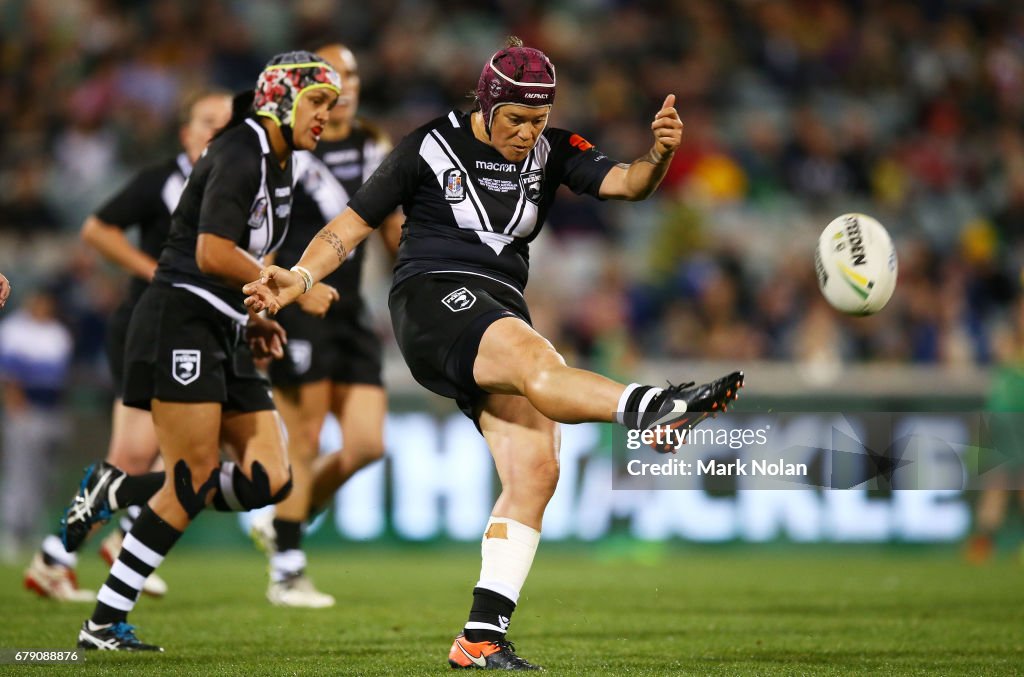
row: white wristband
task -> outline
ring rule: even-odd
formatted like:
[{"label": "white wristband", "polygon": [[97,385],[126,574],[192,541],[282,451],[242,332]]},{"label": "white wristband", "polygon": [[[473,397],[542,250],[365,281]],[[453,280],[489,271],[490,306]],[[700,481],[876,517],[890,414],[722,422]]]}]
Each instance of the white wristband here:
[{"label": "white wristband", "polygon": [[303,293],[309,292],[314,283],[313,278],[309,270],[301,266],[293,266],[290,271],[298,273],[302,278],[304,285],[304,289]]}]

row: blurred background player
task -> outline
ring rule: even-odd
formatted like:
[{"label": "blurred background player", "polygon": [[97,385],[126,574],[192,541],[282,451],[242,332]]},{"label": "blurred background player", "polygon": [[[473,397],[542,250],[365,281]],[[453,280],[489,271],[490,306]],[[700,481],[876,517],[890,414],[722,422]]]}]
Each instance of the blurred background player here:
[{"label": "blurred background player", "polygon": [[[0,441],[3,453],[2,471],[0,475],[0,555],[5,560],[16,559],[35,532],[43,513],[54,449],[64,435],[65,423],[60,404],[67,382],[73,346],[70,332],[57,317],[57,299],[54,291],[42,289],[28,293],[23,306],[0,321],[0,384],[3,394],[0,416]],[[62,578],[61,591],[71,596],[76,595],[74,577],[72,573]]]},{"label": "blurred background player", "polygon": [[0,308],[4,307],[10,294],[10,284],[6,277],[2,274],[0,274]]},{"label": "blurred background player", "polygon": [[[994,349],[998,367],[993,371],[992,385],[988,403],[989,419],[994,457],[1001,462],[998,466],[984,472],[985,468],[978,468],[984,477],[984,487],[978,495],[975,507],[973,531],[968,539],[965,554],[970,563],[983,564],[992,558],[996,550],[996,537],[1006,522],[1015,494],[1020,508],[1024,512],[1024,433],[1019,426],[1024,409],[1024,295],[1020,295],[1008,324],[997,329],[994,338]],[[1024,549],[1020,554],[1024,563]]]},{"label": "blurred background player", "polygon": [[[355,472],[384,455],[383,430],[388,400],[381,381],[382,343],[371,325],[360,289],[366,246],[353,249],[345,266],[323,280],[341,295],[322,318],[316,315],[333,291],[321,283],[275,318],[289,334],[285,357],[270,364],[276,405],[288,429],[288,448],[294,484],[289,497],[253,519],[252,536],[271,559],[268,600],[280,606],[319,608],[335,605],[333,596],[317,591],[305,573],[306,557],[300,546],[305,524]],[[344,44],[330,44],[315,52],[341,75],[342,92],[315,150],[295,153],[296,186],[288,235],[271,262],[288,268],[297,263],[305,247],[325,224],[343,211],[349,199],[378,166],[392,146],[388,138],[376,127],[356,116],[360,92],[356,58]],[[345,448],[318,459],[320,433],[328,411],[338,418]],[[390,218],[381,231],[390,252],[396,252],[401,225],[400,218]]]},{"label": "blurred background player", "polygon": [[275,312],[311,289],[316,281],[346,262],[350,251],[402,204],[406,219],[389,303],[397,340],[414,378],[433,392],[454,399],[482,431],[503,486],[482,539],[482,566],[464,633],[457,636],[448,655],[452,668],[537,669],[517,654],[505,635],[539,543],[542,517],[558,481],[559,422],[616,421],[631,428],[696,425],[710,411],[720,411],[735,398],[744,376],[737,371],[702,387],[691,383],[664,389],[636,384],[622,385],[592,372],[571,368],[548,341],[533,329],[523,293],[529,272],[529,243],[537,236],[560,185],[603,199],[641,200],[652,194],[664,177],[682,137],[682,125],[670,94],[650,125],[654,140],[648,153],[628,165],[612,161],[579,135],[547,126],[557,86],[554,66],[543,53],[511,37],[508,45],[485,62],[476,87],[477,109],[469,114],[456,111],[428,123],[406,137],[353,198],[345,212],[322,229],[290,271],[273,265],[245,288],[250,308]]},{"label": "blurred background player", "polygon": [[[287,229],[292,197],[292,150],[315,148],[340,91],[340,78],[328,64],[309,52],[297,51],[274,56],[260,74],[254,92],[236,97],[232,118],[198,161],[174,213],[169,239],[162,249],[153,283],[144,293],[131,317],[125,354],[124,402],[128,406],[151,410],[161,453],[168,470],[163,484],[137,518],[97,598],[96,608],[80,629],[77,646],[88,649],[161,651],[161,647],[142,643],[126,620],[137,600],[145,578],[156,569],[190,523],[212,500],[220,510],[244,511],[276,503],[289,493],[291,481],[282,427],[265,380],[257,372],[253,357],[283,356],[284,331],[277,323],[247,313],[238,286],[259,272],[261,258],[279,247]],[[125,475],[107,464],[92,467],[66,517],[67,531],[81,538],[96,520],[108,516],[121,491],[136,491],[139,478]],[[237,461],[220,463],[222,444]]]},{"label": "blurred background player", "polygon": [[[128,295],[111,318],[107,330],[106,349],[115,392],[110,443],[106,461],[130,475],[141,475],[153,468],[159,453],[151,416],[148,411],[124,406],[121,398],[127,330],[133,309],[155,274],[160,251],[170,231],[171,217],[194,165],[214,134],[227,123],[231,115],[231,97],[226,91],[200,90],[186,98],[180,110],[178,137],[183,153],[140,171],[127,185],[87,218],[82,228],[81,238],[107,259],[132,275]],[[64,601],[92,601],[96,596],[90,591],[76,590],[74,568],[77,562],[76,553],[67,551],[58,535],[49,535],[25,572],[25,586],[41,595]],[[142,508],[132,505],[121,519],[119,525],[101,544],[100,553],[110,566],[117,557],[124,537]],[[146,579],[143,592],[155,596],[166,595],[166,583],[155,574]],[[137,228],[137,246],[127,237],[126,230]],[[163,479],[155,477],[152,490],[158,489]]]}]

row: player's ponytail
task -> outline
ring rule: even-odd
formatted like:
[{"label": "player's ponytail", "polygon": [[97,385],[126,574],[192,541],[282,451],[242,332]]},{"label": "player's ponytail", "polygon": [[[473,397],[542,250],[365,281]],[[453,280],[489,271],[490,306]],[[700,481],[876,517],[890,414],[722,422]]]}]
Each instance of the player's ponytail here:
[{"label": "player's ponytail", "polygon": [[228,130],[242,123],[247,118],[254,117],[253,103],[255,95],[254,90],[245,90],[234,95],[232,99],[232,112],[231,117],[226,125],[216,132],[213,138],[215,139]]}]

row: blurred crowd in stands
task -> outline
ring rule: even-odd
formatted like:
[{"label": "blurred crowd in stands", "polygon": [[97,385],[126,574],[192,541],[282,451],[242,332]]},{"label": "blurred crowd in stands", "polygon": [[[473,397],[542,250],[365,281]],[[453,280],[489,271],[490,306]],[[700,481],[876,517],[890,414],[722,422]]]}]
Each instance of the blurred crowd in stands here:
[{"label": "blurred crowd in stands", "polygon": [[[396,139],[451,107],[467,108],[482,63],[512,33],[547,52],[558,68],[558,95],[551,124],[579,132],[616,160],[631,161],[650,147],[649,123],[667,93],[674,93],[685,127],[683,144],[658,195],[644,203],[614,204],[563,194],[533,250],[532,304],[536,323],[574,362],[615,371],[639,357],[797,360],[826,365],[865,360],[981,365],[992,359],[991,336],[1015,304],[1024,249],[1024,4],[978,0],[649,0],[486,0],[335,2],[328,0],[153,0],[13,0],[0,4],[0,267],[18,287],[34,284],[60,290],[62,311],[74,334],[76,363],[88,373],[101,374],[103,324],[127,285],[75,240],[81,221],[138,168],[174,153],[178,101],[199,85],[249,88],[269,55],[341,39],[360,57],[363,114],[383,125]],[[819,298],[811,259],[818,232],[837,215],[854,211],[872,214],[892,231],[901,258],[897,294],[882,314],[868,319],[841,318]],[[376,314],[386,332],[388,317],[382,306]]]}]

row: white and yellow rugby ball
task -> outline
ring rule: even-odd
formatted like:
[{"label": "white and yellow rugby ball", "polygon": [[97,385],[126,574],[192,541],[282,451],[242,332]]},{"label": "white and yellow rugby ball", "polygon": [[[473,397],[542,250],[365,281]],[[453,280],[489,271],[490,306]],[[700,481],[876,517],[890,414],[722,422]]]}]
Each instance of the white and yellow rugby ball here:
[{"label": "white and yellow rugby ball", "polygon": [[870,315],[882,309],[890,299],[895,289],[898,269],[896,252],[888,232],[877,220],[863,214],[851,213],[840,216],[827,225],[819,239],[815,255],[815,266],[820,289],[830,304],[839,311],[852,315]]}]

